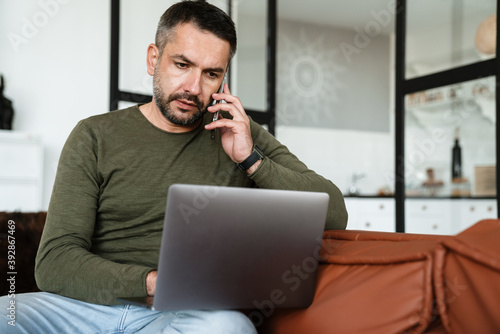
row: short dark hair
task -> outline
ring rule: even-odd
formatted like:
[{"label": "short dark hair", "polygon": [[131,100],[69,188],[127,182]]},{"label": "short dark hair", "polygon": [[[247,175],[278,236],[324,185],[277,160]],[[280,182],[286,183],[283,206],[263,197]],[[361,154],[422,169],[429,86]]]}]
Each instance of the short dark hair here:
[{"label": "short dark hair", "polygon": [[190,23],[194,24],[196,28],[212,33],[218,37],[229,42],[230,46],[230,52],[229,59],[230,61],[236,52],[237,44],[237,39],[235,25],[231,18],[223,11],[217,7],[204,1],[195,1],[187,0],[175,4],[168,8],[161,17],[157,27],[155,43],[159,49],[161,54],[166,44],[171,38],[177,26],[184,23]]}]

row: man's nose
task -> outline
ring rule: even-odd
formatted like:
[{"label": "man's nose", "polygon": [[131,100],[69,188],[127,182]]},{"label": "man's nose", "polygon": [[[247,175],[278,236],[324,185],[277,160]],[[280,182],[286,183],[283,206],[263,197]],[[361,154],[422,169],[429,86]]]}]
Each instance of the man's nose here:
[{"label": "man's nose", "polygon": [[184,91],[188,92],[193,95],[197,95],[200,94],[201,90],[201,73],[196,73],[198,72],[194,71],[190,73],[189,73],[186,80],[184,87]]}]

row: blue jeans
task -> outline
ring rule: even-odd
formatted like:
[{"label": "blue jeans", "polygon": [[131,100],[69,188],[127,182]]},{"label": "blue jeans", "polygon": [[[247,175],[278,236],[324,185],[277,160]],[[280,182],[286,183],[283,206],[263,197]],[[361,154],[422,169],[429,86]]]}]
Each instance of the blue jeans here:
[{"label": "blue jeans", "polygon": [[107,306],[88,303],[54,294],[43,292],[17,294],[13,299],[6,296],[0,297],[0,333],[72,333],[81,333],[85,334],[96,333],[139,333],[143,334],[162,333],[239,333],[256,333],[256,330],[249,318],[237,311],[207,311],[193,310],[169,312],[153,311],[141,307],[129,305],[119,305]]}]

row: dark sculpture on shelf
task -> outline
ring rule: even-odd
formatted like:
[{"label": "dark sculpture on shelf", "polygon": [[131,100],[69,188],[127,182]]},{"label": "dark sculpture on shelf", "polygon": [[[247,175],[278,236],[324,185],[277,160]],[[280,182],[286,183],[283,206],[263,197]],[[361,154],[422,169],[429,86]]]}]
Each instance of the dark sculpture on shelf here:
[{"label": "dark sculpture on shelf", "polygon": [[12,128],[12,124],[14,113],[13,107],[12,106],[12,102],[3,95],[4,88],[5,88],[3,76],[0,75],[0,129],[4,129],[11,130]]}]

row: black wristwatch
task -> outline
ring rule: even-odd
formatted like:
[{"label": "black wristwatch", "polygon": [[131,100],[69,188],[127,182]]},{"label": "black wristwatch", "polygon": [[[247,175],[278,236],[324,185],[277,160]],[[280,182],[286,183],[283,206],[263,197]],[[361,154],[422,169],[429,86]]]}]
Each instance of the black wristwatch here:
[{"label": "black wristwatch", "polygon": [[240,163],[236,164],[239,169],[244,172],[245,171],[255,164],[258,160],[264,159],[264,155],[260,148],[256,145],[254,145],[253,150],[249,157]]}]

